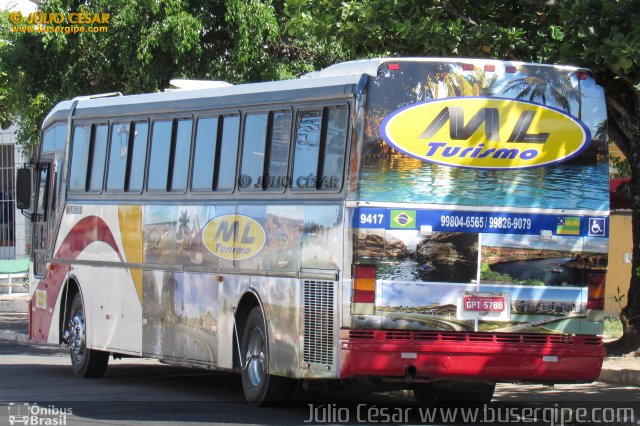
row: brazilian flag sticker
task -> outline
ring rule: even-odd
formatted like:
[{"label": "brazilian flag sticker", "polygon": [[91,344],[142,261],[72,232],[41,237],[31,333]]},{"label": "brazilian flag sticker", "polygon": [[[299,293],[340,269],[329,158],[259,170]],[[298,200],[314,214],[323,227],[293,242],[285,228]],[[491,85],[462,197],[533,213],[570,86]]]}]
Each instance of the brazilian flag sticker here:
[{"label": "brazilian flag sticker", "polygon": [[391,210],[390,218],[390,229],[416,229],[416,210]]}]

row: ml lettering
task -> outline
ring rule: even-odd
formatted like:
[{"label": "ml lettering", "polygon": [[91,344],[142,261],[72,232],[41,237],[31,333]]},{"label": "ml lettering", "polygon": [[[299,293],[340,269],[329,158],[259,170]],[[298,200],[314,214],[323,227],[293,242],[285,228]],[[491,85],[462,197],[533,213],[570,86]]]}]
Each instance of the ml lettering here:
[{"label": "ml lettering", "polygon": [[[462,107],[454,106],[445,106],[425,129],[419,137],[419,139],[430,139],[449,121],[449,127],[450,139],[455,140],[468,140],[484,122],[485,136],[488,141],[500,141],[499,130],[499,110],[496,108],[482,108],[476,112],[466,125],[464,123],[464,111]],[[545,143],[549,137],[549,133],[528,134],[528,130],[536,113],[535,111],[525,110],[520,115],[515,124],[508,141],[514,143]]]}]

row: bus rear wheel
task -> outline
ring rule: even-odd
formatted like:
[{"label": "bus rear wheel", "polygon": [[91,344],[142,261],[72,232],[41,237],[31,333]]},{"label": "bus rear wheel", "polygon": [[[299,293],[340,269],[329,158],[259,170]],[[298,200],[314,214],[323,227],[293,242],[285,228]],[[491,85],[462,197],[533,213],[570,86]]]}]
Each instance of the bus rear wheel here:
[{"label": "bus rear wheel", "polygon": [[84,378],[91,378],[102,377],[106,370],[109,359],[109,353],[107,352],[89,349],[86,346],[86,324],[82,298],[79,292],[75,296],[71,305],[69,321],[65,334],[66,340],[68,342],[72,368],[76,376]]},{"label": "bus rear wheel", "polygon": [[252,405],[258,406],[279,405],[287,402],[291,387],[292,380],[286,378],[272,375],[268,373],[269,356],[264,318],[260,308],[256,305],[247,316],[243,330],[241,344],[242,361],[241,374],[243,389],[247,401]]}]

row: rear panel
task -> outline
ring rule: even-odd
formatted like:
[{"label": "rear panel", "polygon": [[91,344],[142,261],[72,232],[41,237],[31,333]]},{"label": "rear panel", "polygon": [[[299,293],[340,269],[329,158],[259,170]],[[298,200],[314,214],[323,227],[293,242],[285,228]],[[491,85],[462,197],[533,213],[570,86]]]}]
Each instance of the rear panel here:
[{"label": "rear panel", "polygon": [[364,138],[354,151],[361,160],[356,182],[348,196],[353,229],[354,264],[374,265],[375,285],[355,275],[350,318],[354,328],[395,330],[593,335],[602,333],[602,293],[607,263],[608,225],[608,169],[605,104],[602,90],[583,69],[473,61],[466,63],[426,61],[417,62],[383,63],[368,85]]}]

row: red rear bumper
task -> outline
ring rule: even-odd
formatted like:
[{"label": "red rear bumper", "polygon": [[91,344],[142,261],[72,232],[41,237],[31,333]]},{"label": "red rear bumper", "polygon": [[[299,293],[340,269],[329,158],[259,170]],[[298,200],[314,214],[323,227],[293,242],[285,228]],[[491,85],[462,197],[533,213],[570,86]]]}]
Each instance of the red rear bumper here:
[{"label": "red rear bumper", "polygon": [[595,336],[570,336],[537,334],[473,333],[410,331],[342,330],[340,343],[341,379],[359,376],[380,377],[404,377],[409,366],[415,368],[415,378],[443,378],[486,379],[494,381],[569,382],[595,381],[599,375],[605,353],[601,337]]}]

